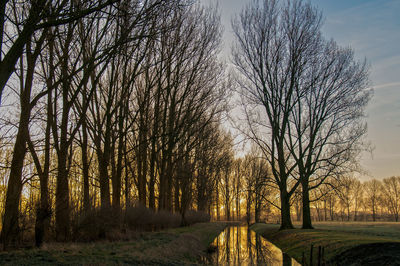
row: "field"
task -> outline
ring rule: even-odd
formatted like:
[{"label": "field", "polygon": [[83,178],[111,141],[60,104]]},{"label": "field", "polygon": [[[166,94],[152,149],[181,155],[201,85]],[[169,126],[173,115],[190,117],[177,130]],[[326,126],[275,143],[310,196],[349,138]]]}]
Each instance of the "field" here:
[{"label": "field", "polygon": [[[364,264],[382,263],[386,261],[385,265],[394,265],[400,263],[400,223],[346,222],[322,222],[320,223],[314,223],[315,230],[304,230],[300,229],[277,231],[280,225],[272,224],[255,224],[251,228],[262,235],[300,262],[303,260],[303,251],[305,255],[305,261],[309,261],[311,245],[315,247],[321,246],[324,247],[324,257],[325,261],[335,263],[340,262],[344,264],[354,263],[359,265]],[[313,254],[315,259],[316,253]]]},{"label": "field", "polygon": [[225,228],[226,223],[202,223],[191,226],[155,232],[138,233],[128,241],[84,243],[67,243],[63,244],[55,243],[47,244],[39,249],[36,248],[0,253],[0,261],[1,265],[133,265],[141,264],[152,265],[170,265],[193,264],[198,263],[200,258],[205,255],[206,249],[216,236]]}]

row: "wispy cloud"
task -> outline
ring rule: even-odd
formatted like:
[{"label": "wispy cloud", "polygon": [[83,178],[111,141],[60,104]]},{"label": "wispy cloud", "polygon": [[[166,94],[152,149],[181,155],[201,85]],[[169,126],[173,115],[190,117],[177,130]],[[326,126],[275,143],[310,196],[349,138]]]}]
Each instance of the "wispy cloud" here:
[{"label": "wispy cloud", "polygon": [[400,88],[400,82],[391,82],[393,83],[388,83],[376,85],[371,88],[375,89],[381,89],[393,87],[399,86]]},{"label": "wispy cloud", "polygon": [[354,6],[349,4],[353,1],[349,1],[347,6],[333,12],[325,14],[327,18],[325,24],[325,28],[328,34],[335,38],[338,42],[346,46],[350,44],[356,51],[356,55],[367,56],[370,60],[383,58],[382,57],[390,56],[390,54],[398,52],[398,44],[400,41],[398,12],[400,12],[400,1],[379,0],[375,1],[367,1]]}]

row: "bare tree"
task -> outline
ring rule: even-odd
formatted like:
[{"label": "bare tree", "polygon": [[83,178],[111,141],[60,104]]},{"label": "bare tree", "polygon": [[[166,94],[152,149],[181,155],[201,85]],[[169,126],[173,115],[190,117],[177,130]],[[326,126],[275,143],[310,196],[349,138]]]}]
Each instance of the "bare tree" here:
[{"label": "bare tree", "polygon": [[356,221],[358,220],[358,216],[359,210],[362,204],[364,193],[362,183],[361,184],[360,180],[356,179],[353,184],[353,196],[354,214],[354,221]]},{"label": "bare tree", "polygon": [[[11,56],[18,62],[16,71],[9,72],[1,68],[0,79],[19,96],[20,104],[16,106],[20,113],[12,160],[7,165],[11,165],[2,235],[4,246],[16,242],[24,228],[21,211],[34,221],[36,204],[35,236],[38,247],[48,236],[54,219],[55,241],[67,241],[76,233],[81,221],[95,214],[100,227],[99,236],[106,230],[101,211],[109,206],[121,213],[123,178],[125,174],[125,206],[129,207],[137,192],[139,202],[155,209],[158,196],[158,208],[179,211],[185,218],[185,211],[196,206],[200,210],[211,212],[222,166],[233,158],[231,144],[219,127],[226,87],[223,83],[224,66],[217,61],[222,31],[217,10],[213,7],[204,8],[192,1],[166,1],[160,0],[140,1],[67,1],[4,1],[0,4],[1,48],[1,67],[5,66]],[[236,180],[236,206],[240,206],[240,175]],[[114,213],[106,219],[119,227],[114,221],[121,221]],[[22,54],[18,55],[17,46],[24,42]],[[11,75],[17,82],[6,82]],[[29,20],[30,15],[37,16],[37,20]],[[25,33],[29,38],[25,41],[21,39]],[[230,198],[234,195],[230,186]]]},{"label": "bare tree", "polygon": [[322,184],[332,174],[343,175],[353,169],[358,155],[364,148],[362,141],[366,131],[366,125],[363,119],[365,107],[370,98],[370,91],[366,89],[368,77],[365,65],[354,61],[353,51],[339,47],[332,41],[319,43],[320,51],[316,48],[312,50],[313,54],[307,57],[306,71],[296,86],[296,93],[299,97],[299,102],[292,111],[291,124],[289,128],[289,139],[288,148],[297,162],[297,167],[302,186],[303,208],[303,228],[312,228],[309,207],[309,199],[308,192]]},{"label": "bare tree", "polygon": [[351,208],[352,206],[357,204],[357,200],[358,192],[354,191],[360,189],[360,187],[359,187],[361,183],[356,178],[348,176],[344,176],[339,180],[340,184],[340,185],[336,190],[342,204],[345,208],[347,213],[347,221],[350,221],[351,212]]},{"label": "bare tree", "polygon": [[[230,200],[230,191],[229,187],[225,184],[229,185],[230,173],[232,165],[234,152],[232,149],[233,145],[233,140],[230,134],[222,131],[219,135],[221,146],[215,151],[216,155],[215,162],[216,171],[215,186],[215,204],[216,210],[217,220],[220,220],[221,214],[221,207],[224,206],[226,211],[225,214],[225,219],[228,219],[230,212],[230,208],[229,204]],[[222,202],[220,201],[222,196]]]},{"label": "bare tree", "polygon": [[365,198],[366,196],[365,203],[370,209],[372,214],[372,220],[376,222],[377,216],[377,211],[379,203],[381,199],[381,193],[382,183],[376,179],[371,180],[364,183]]},{"label": "bare tree", "polygon": [[385,193],[383,195],[383,199],[386,203],[388,206],[390,212],[393,216],[395,221],[397,222],[399,221],[400,205],[400,177],[396,177],[392,177],[383,179],[383,189]]},{"label": "bare tree", "polygon": [[19,223],[18,219],[19,211],[19,205],[22,189],[22,172],[24,165],[25,156],[27,151],[26,147],[29,136],[29,124],[32,110],[40,98],[46,95],[46,90],[40,91],[32,98],[36,62],[39,57],[41,51],[46,37],[46,32],[41,32],[35,41],[35,36],[31,37],[26,43],[26,54],[20,61],[20,84],[19,88],[20,108],[20,115],[17,134],[14,147],[13,157],[11,163],[11,169],[8,184],[2,230],[1,234],[4,250],[10,244],[15,244],[19,231]]},{"label": "bare tree", "polygon": [[172,209],[173,176],[174,154],[181,138],[185,136],[190,129],[200,121],[204,121],[203,127],[213,120],[220,111],[221,92],[220,77],[223,73],[223,66],[216,61],[221,38],[221,31],[219,17],[215,9],[195,6],[177,12],[166,18],[166,22],[173,21],[174,25],[173,31],[162,35],[160,41],[160,56],[164,60],[160,62],[163,66],[159,84],[162,99],[162,103],[159,107],[160,111],[159,124],[160,136],[159,150],[162,159],[159,163],[159,209]]},{"label": "bare tree", "polygon": [[[262,124],[259,106],[256,118],[249,107],[246,112],[251,138],[262,146],[271,160],[272,171],[280,187],[283,198],[290,198],[299,182],[294,182],[294,186],[285,193],[286,187],[283,181],[291,176],[301,183],[303,204],[303,228],[312,228],[310,212],[309,190],[318,187],[331,175],[341,173],[348,169],[362,148],[362,138],[367,130],[363,119],[363,112],[371,94],[366,88],[368,84],[368,74],[365,63],[355,62],[353,50],[338,47],[334,41],[325,41],[321,36],[321,13],[309,4],[301,1],[289,1],[285,4],[280,5],[279,1],[263,1],[262,9],[257,9],[258,1],[254,1],[241,16],[241,21],[234,23],[238,46],[234,52],[234,62],[246,80],[239,82],[248,101],[264,108],[268,123]],[[271,140],[260,139],[259,133],[270,134]],[[286,221],[290,218],[286,207],[282,206],[282,212],[286,214]],[[291,227],[291,223],[282,221],[287,227]],[[265,130],[260,130],[261,124]]]},{"label": "bare tree", "polygon": [[269,171],[264,159],[258,154],[257,149],[253,148],[250,153],[245,156],[243,164],[244,172],[244,189],[246,201],[246,220],[249,225],[251,218],[252,207],[254,211],[254,219],[257,224],[261,221],[261,212],[264,205],[269,204],[268,199],[271,189],[270,183],[271,183]]},{"label": "bare tree", "polygon": [[234,161],[233,168],[233,176],[234,180],[233,184],[235,203],[235,212],[236,220],[240,220],[240,200],[242,192],[242,180],[243,168],[242,170],[243,163],[241,158],[239,158]]},{"label": "bare tree", "polygon": [[[14,72],[16,64],[23,54],[24,48],[31,39],[34,33],[47,28],[72,22],[84,17],[94,12],[99,11],[119,0],[91,1],[82,1],[81,9],[75,10],[69,9],[73,1],[33,0],[35,1],[15,1],[3,0],[0,5],[0,101],[4,89],[10,77]],[[22,25],[22,29],[14,29],[13,25]]]},{"label": "bare tree", "polygon": [[[93,26],[102,9],[110,5],[111,1],[97,5],[90,3],[74,3],[67,1],[61,2],[34,1],[26,6],[22,3],[12,1],[7,9],[14,9],[15,31],[20,34],[14,35],[9,32],[4,32],[4,14],[2,13],[1,35],[3,45],[3,33],[7,36],[6,43],[9,49],[1,62],[0,75],[0,83],[2,90],[12,72],[7,71],[14,66],[16,61],[20,58],[21,72],[28,74],[21,95],[21,122],[18,130],[22,133],[18,134],[16,142],[15,165],[9,187],[10,193],[7,215],[4,216],[3,237],[5,248],[11,234],[16,236],[18,221],[16,217],[18,209],[18,203],[22,189],[21,172],[26,151],[26,143],[29,139],[29,133],[28,129],[31,111],[40,98],[48,94],[55,98],[49,102],[54,106],[48,105],[49,114],[54,117],[51,121],[53,136],[55,140],[55,146],[59,156],[59,174],[64,177],[58,180],[64,180],[62,188],[58,190],[65,194],[59,202],[63,206],[68,204],[68,191],[67,172],[68,151],[71,146],[73,138],[83,119],[79,119],[76,128],[68,132],[69,120],[69,113],[80,92],[80,88],[87,85],[91,72],[96,64],[100,64],[115,45],[106,47],[107,43],[100,47],[99,43],[103,41],[104,34],[97,35],[97,39],[92,48],[98,50],[88,55],[82,60],[80,46],[75,47],[75,51],[70,51],[71,46],[76,40],[73,35],[78,19],[81,20],[90,15],[88,27]],[[42,90],[31,100],[31,93],[35,70],[35,63],[43,48],[48,40],[48,50],[49,58],[44,65],[48,62],[49,69],[43,68],[45,84]],[[28,143],[35,160],[36,168],[42,178],[43,189],[46,185],[46,180],[48,164],[41,169],[31,142]],[[57,125],[58,108],[62,104],[62,115],[59,135]],[[20,56],[25,45],[26,58]],[[102,29],[104,33],[108,30],[106,22]],[[51,91],[61,87],[62,89],[51,95]],[[69,90],[75,81],[76,90]],[[23,67],[26,60],[28,66],[27,70]],[[11,226],[15,229],[9,228],[9,221],[13,221]],[[43,201],[47,194],[43,190]],[[62,95],[63,100],[59,100],[58,95]],[[64,222],[68,220],[64,217],[60,220]],[[19,19],[26,22],[19,24]],[[69,63],[76,59],[72,64],[71,69]],[[23,73],[20,77],[23,84]],[[49,30],[53,25],[55,30]],[[8,0],[1,3],[6,5]],[[54,41],[56,33],[58,38]],[[13,16],[5,16],[9,19]],[[92,85],[92,91],[96,87]],[[38,44],[33,48],[33,44]],[[57,79],[57,75],[62,78]]]},{"label": "bare tree", "polygon": [[225,133],[219,128],[217,123],[210,123],[205,126],[203,125],[204,121],[198,124],[203,129],[196,134],[198,142],[195,148],[195,160],[197,172],[196,180],[197,204],[197,209],[203,212],[210,208],[212,204],[213,194],[216,188],[217,180],[215,180],[219,174],[222,160],[221,156],[225,155],[230,143],[227,143],[224,135]]},{"label": "bare tree", "polygon": [[[225,214],[225,220],[230,220],[231,216],[231,204],[233,196],[232,185],[232,178],[231,178],[234,159],[234,154],[232,150],[229,149],[225,151],[223,162],[222,160],[221,165],[221,172],[220,191],[222,195]],[[225,140],[227,143],[232,142],[232,138],[230,135],[226,135]]]},{"label": "bare tree", "polygon": [[295,91],[296,81],[300,65],[298,59],[303,47],[296,46],[294,42],[297,38],[298,28],[297,21],[292,15],[295,10],[289,5],[282,9],[276,0],[267,1],[252,1],[233,22],[233,28],[236,38],[236,43],[233,49],[233,62],[243,78],[238,80],[242,97],[246,121],[248,128],[246,135],[258,145],[271,166],[272,174],[280,190],[281,212],[281,229],[293,228],[290,215],[290,199],[300,183],[294,181],[293,186],[288,187],[289,180],[292,176],[297,165],[285,148],[285,144],[289,125],[291,112],[298,101]]}]

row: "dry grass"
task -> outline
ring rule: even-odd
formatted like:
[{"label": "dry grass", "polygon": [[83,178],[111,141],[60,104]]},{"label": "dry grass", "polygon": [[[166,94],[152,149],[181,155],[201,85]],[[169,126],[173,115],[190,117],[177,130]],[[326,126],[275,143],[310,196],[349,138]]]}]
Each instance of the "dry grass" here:
[{"label": "dry grass", "polygon": [[225,227],[225,223],[199,223],[191,226],[166,230],[152,233],[138,233],[135,238],[128,241],[123,241],[111,242],[107,241],[90,243],[66,243],[62,244],[58,243],[46,244],[40,249],[31,249],[0,253],[0,261],[2,265],[136,265],[140,264],[151,265],[170,265],[197,264],[211,242]]}]

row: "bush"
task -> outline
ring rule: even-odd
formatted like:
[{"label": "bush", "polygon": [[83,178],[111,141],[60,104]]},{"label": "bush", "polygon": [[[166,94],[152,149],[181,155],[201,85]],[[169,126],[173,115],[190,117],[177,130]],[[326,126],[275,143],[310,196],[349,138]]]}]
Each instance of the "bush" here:
[{"label": "bush", "polygon": [[[137,231],[152,231],[178,227],[182,225],[190,225],[196,223],[210,221],[210,215],[204,212],[199,211],[189,210],[185,213],[185,220],[182,224],[182,219],[181,214],[162,210],[157,212],[143,206],[139,205],[133,207],[129,207],[125,212],[125,216],[120,216],[121,212],[116,213],[112,208],[103,210],[99,208],[84,212],[79,213],[72,219],[72,237],[74,241],[81,241],[85,242],[103,239],[107,239],[111,241],[118,240],[126,240],[133,233]],[[121,218],[124,218],[123,223]]]},{"label": "bush", "polygon": [[209,222],[211,218],[210,215],[203,211],[188,210],[185,214],[185,225],[190,225],[196,223],[205,222]]},{"label": "bush", "polygon": [[154,214],[152,221],[154,226],[156,230],[162,229],[179,227],[181,223],[181,217],[179,214],[175,214],[167,211],[162,210]]},{"label": "bush", "polygon": [[98,208],[87,211],[83,211],[77,214],[72,221],[72,234],[73,240],[86,242],[95,240],[108,238],[113,231],[119,230],[120,224],[119,213],[115,213],[115,211],[111,207],[107,209],[102,209]]},{"label": "bush", "polygon": [[78,213],[73,219],[72,222],[72,237],[74,240],[87,242],[85,241],[91,241],[95,240],[99,238],[99,231],[97,217],[97,211],[98,210],[94,209],[92,210]]},{"label": "bush", "polygon": [[128,228],[132,230],[144,230],[148,231],[157,230],[176,227],[180,226],[181,219],[179,214],[174,214],[170,212],[166,211],[162,211],[156,212],[143,206],[137,206],[131,207],[126,211],[125,217],[125,221]]},{"label": "bush", "polygon": [[143,206],[139,205],[134,207],[129,207],[125,212],[125,222],[128,228],[132,230],[151,230],[152,228],[152,220],[154,216],[154,211]]}]

